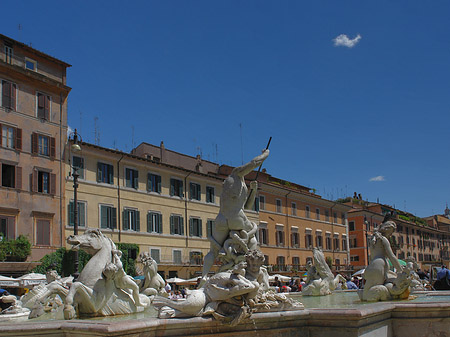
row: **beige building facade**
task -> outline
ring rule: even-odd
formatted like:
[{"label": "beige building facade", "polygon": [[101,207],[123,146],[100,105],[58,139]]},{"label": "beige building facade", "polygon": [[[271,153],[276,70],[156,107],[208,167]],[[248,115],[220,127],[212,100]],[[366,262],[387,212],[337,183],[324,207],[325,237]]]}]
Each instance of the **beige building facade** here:
[{"label": "beige building facade", "polygon": [[62,229],[62,210],[64,206],[64,186],[62,182],[63,163],[61,159],[62,148],[67,135],[67,100],[70,89],[66,83],[66,70],[70,65],[19,42],[0,34],[0,169],[0,232],[8,239],[16,238],[20,235],[26,236],[32,244],[32,253],[28,260],[35,261],[61,246],[64,233]]}]

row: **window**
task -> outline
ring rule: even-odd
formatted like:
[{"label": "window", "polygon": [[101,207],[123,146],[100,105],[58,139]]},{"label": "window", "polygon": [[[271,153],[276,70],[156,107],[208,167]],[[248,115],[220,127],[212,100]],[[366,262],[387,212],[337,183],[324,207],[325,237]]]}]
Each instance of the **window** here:
[{"label": "window", "polygon": [[206,186],[206,202],[209,203],[215,203],[215,189],[214,187]]},{"label": "window", "polygon": [[36,71],[37,71],[37,63],[36,61],[29,58],[25,58],[25,68],[29,70]]},{"label": "window", "polygon": [[[81,227],[85,227],[86,225],[86,203],[81,201],[77,201],[78,209],[77,207],[78,217],[78,226]],[[69,210],[68,215],[69,213],[69,226],[73,227],[74,225],[74,201],[70,201],[68,206]]]},{"label": "window", "polygon": [[138,210],[132,209],[124,209],[123,212],[123,230],[129,230],[139,232],[140,230],[140,213]]},{"label": "window", "polygon": [[201,185],[196,183],[191,182],[189,188],[190,186],[189,193],[189,199],[191,200],[195,200],[200,201],[201,199]]},{"label": "window", "polygon": [[50,106],[51,100],[50,96],[45,94],[39,93],[37,93],[37,117],[41,119],[49,121],[50,119]]},{"label": "window", "polygon": [[112,165],[99,162],[97,164],[97,182],[102,183],[113,184],[113,174],[114,170],[113,169],[113,165]]},{"label": "window", "polygon": [[285,264],[285,257],[283,256],[278,256],[276,261],[278,266],[280,270],[284,270]]},{"label": "window", "polygon": [[358,262],[359,260],[359,255],[353,255],[355,256],[350,256],[350,261],[353,262]]},{"label": "window", "polygon": [[14,239],[15,237],[15,217],[10,216],[6,216],[0,215],[0,241],[4,240],[3,239],[3,238],[10,239]]},{"label": "window", "polygon": [[126,168],[125,171],[126,187],[137,189],[138,189],[138,171],[134,169],[128,168]]},{"label": "window", "polygon": [[176,215],[171,215],[170,218],[170,234],[177,235],[184,235],[184,220],[182,216]]},{"label": "window", "polygon": [[342,224],[345,224],[346,216],[347,215],[343,212],[341,212],[341,216]]},{"label": "window", "polygon": [[189,235],[191,236],[202,237],[202,220],[198,218],[190,218],[189,223]]},{"label": "window", "polygon": [[9,64],[12,64],[13,54],[13,47],[10,45],[6,45],[4,46],[5,58],[5,62]]},{"label": "window", "polygon": [[326,250],[330,250],[332,249],[331,246],[331,238],[330,234],[326,234]]},{"label": "window", "polygon": [[39,169],[34,169],[32,173],[32,184],[31,189],[33,192],[44,193],[48,194],[55,195],[56,191],[56,175],[45,171],[37,170]]},{"label": "window", "polygon": [[75,170],[76,168],[80,179],[84,179],[85,178],[84,165],[84,158],[76,156],[73,156],[72,159],[72,165]]},{"label": "window", "polygon": [[259,209],[261,210],[265,210],[265,196],[263,195],[259,195]]},{"label": "window", "polygon": [[305,214],[306,218],[310,218],[310,208],[309,206],[305,206]]},{"label": "window", "polygon": [[182,264],[182,251],[180,250],[173,250],[173,262],[174,264],[178,264],[178,265]]},{"label": "window", "polygon": [[333,212],[334,223],[337,223],[337,213],[335,212]]},{"label": "window", "polygon": [[2,125],[1,128],[1,140],[0,140],[2,147],[7,148],[11,148],[12,150],[15,146],[14,135],[14,129],[15,128],[4,125]]},{"label": "window", "polygon": [[278,213],[282,213],[282,201],[280,199],[276,199],[276,212]]},{"label": "window", "polygon": [[292,233],[291,234],[291,246],[294,248],[299,248],[300,243],[299,242],[299,233],[295,232],[294,232]]},{"label": "window", "polygon": [[268,243],[268,232],[267,228],[260,228],[259,231],[259,243],[267,245]]},{"label": "window", "polygon": [[355,229],[355,222],[353,221],[349,221],[349,231],[354,231]]},{"label": "window", "polygon": [[291,205],[291,215],[296,216],[297,216],[297,204],[294,202],[292,202]]},{"label": "window", "polygon": [[195,251],[191,251],[189,255],[190,255],[190,264],[197,265],[201,265],[203,261],[203,253]]},{"label": "window", "polygon": [[329,214],[329,210],[325,210],[325,218],[327,222],[330,220]]},{"label": "window", "polygon": [[346,236],[343,236],[342,239],[342,250],[345,251],[347,250],[347,240]]},{"label": "window", "polygon": [[334,238],[333,243],[334,247],[332,248],[336,251],[339,251],[340,249],[339,239],[338,235],[335,235]]},{"label": "window", "polygon": [[269,256],[268,255],[264,255],[264,265],[267,265],[265,266],[269,265]]},{"label": "window", "polygon": [[350,248],[354,248],[358,247],[357,242],[357,238],[355,237],[351,237],[349,241],[350,247]]},{"label": "window", "polygon": [[284,230],[281,228],[277,228],[276,231],[275,236],[276,234],[276,245],[279,246],[284,246],[285,244],[284,234]]},{"label": "window", "polygon": [[160,250],[158,249],[150,249],[150,254],[153,259],[156,263],[160,263]]},{"label": "window", "polygon": [[162,233],[162,215],[163,214],[151,211],[147,213],[147,232],[160,233]]},{"label": "window", "polygon": [[2,80],[2,91],[1,102],[1,106],[7,109],[16,110],[16,96],[17,88],[16,84],[13,83],[5,80]]},{"label": "window", "polygon": [[16,170],[15,166],[6,164],[1,164],[1,186],[6,187],[15,188],[15,178]]},{"label": "window", "polygon": [[38,219],[37,221],[36,219],[36,245],[49,246],[50,246],[50,220],[42,220]]},{"label": "window", "polygon": [[320,233],[316,233],[316,245],[318,248],[322,248],[323,246],[323,238],[321,234]]},{"label": "window", "polygon": [[116,208],[111,206],[105,205],[100,205],[100,222],[101,228],[113,229],[117,228],[117,212]]},{"label": "window", "polygon": [[316,208],[316,220],[320,220],[320,209]]},{"label": "window", "polygon": [[183,181],[178,179],[172,178],[170,180],[170,195],[173,196],[177,196],[181,198],[184,196],[183,189]]},{"label": "window", "polygon": [[294,257],[292,257],[292,264],[294,268],[298,270],[300,266],[300,258],[296,256]]},{"label": "window", "polygon": [[305,247],[308,248],[312,248],[312,234],[308,233],[305,236]]},{"label": "window", "polygon": [[161,176],[156,174],[148,173],[147,178],[147,191],[150,192],[161,193]]},{"label": "window", "polygon": [[55,156],[56,146],[56,142],[54,137],[51,137],[44,135],[36,133],[32,133],[32,153],[35,154],[49,157],[54,158]]},{"label": "window", "polygon": [[210,237],[212,234],[212,229],[215,224],[215,221],[210,219],[208,220],[207,221],[207,237]]}]

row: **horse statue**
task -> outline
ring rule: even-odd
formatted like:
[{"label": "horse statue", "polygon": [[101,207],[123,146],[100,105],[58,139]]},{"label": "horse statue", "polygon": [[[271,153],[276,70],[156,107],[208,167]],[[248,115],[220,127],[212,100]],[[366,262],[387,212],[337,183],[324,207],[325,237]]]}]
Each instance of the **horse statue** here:
[{"label": "horse statue", "polygon": [[[78,279],[71,286],[65,299],[64,308],[64,319],[71,319],[86,316],[106,316],[133,313],[144,310],[140,305],[148,306],[150,302],[148,297],[117,286],[117,284],[123,284],[122,280],[115,279],[117,275],[129,279],[130,277],[124,273],[121,265],[118,267],[114,265],[116,247],[112,240],[107,237],[98,229],[87,229],[83,234],[77,235],[72,235],[67,238],[67,242],[72,245],[73,250],[82,249],[91,255],[92,257],[81,272]],[[136,303],[136,299],[140,299],[140,303]]]},{"label": "horse statue", "polygon": [[313,248],[314,265],[310,264],[308,271],[308,275],[307,284],[302,291],[302,295],[307,296],[319,296],[328,295],[336,289],[337,285],[341,282],[345,284],[346,279],[342,275],[338,274],[334,276],[325,260],[323,253],[319,248]]},{"label": "horse statue", "polygon": [[165,289],[165,282],[163,278],[159,275],[157,271],[158,267],[156,261],[150,256],[149,252],[143,252],[139,255],[139,259],[143,265],[143,271],[144,279],[139,285],[139,292],[147,296],[160,295],[160,296],[169,297]]}]

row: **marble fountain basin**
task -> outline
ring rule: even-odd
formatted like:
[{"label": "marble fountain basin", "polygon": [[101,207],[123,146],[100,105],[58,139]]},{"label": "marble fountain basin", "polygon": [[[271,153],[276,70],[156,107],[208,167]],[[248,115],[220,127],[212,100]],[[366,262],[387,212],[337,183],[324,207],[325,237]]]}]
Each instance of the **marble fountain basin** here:
[{"label": "marble fountain basin", "polygon": [[327,296],[302,296],[298,294],[289,295],[304,304],[305,310],[253,314],[250,319],[234,327],[229,326],[210,318],[196,317],[192,318],[156,319],[156,311],[150,308],[143,312],[131,315],[95,318],[66,321],[62,319],[62,312],[57,312],[42,318],[23,321],[0,322],[0,336],[218,336],[278,336],[335,336],[394,337],[450,336],[450,292],[418,292],[413,300],[367,303],[361,303],[355,291],[339,291]]}]

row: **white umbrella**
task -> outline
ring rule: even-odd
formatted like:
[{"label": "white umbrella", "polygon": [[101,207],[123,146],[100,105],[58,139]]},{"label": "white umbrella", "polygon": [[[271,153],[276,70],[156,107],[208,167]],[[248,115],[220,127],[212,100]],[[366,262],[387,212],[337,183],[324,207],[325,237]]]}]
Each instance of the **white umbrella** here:
[{"label": "white umbrella", "polygon": [[41,283],[46,283],[46,275],[37,273],[29,273],[18,278],[16,279],[20,280],[22,286],[25,287],[31,285],[37,285]]},{"label": "white umbrella", "polygon": [[271,282],[275,281],[275,277],[277,277],[279,281],[284,282],[289,282],[291,279],[292,278],[288,276],[284,276],[279,274],[274,274],[276,275],[270,275],[269,277],[269,281]]},{"label": "white umbrella", "polygon": [[183,285],[195,285],[197,284],[197,280],[202,277],[193,277],[195,278],[188,279],[178,283],[176,284]]},{"label": "white umbrella", "polygon": [[356,276],[363,275],[365,270],[365,268],[363,269],[361,269],[354,273],[352,276]]},{"label": "white umbrella", "polygon": [[11,287],[19,287],[20,283],[19,280],[15,279],[11,277],[1,276],[0,274],[0,286]]},{"label": "white umbrella", "polygon": [[179,284],[177,283],[185,282],[186,280],[176,277],[172,277],[174,278],[170,278],[165,281],[168,283],[174,283]]}]

